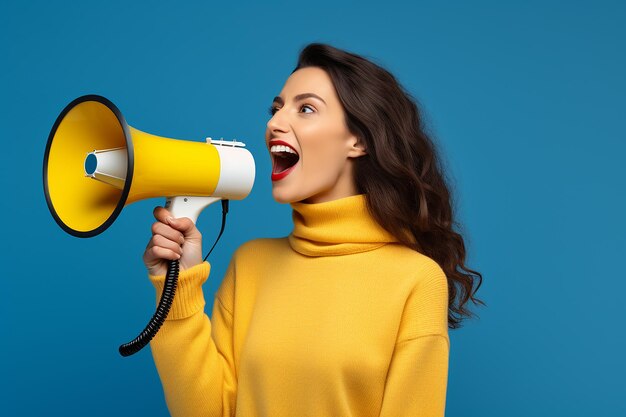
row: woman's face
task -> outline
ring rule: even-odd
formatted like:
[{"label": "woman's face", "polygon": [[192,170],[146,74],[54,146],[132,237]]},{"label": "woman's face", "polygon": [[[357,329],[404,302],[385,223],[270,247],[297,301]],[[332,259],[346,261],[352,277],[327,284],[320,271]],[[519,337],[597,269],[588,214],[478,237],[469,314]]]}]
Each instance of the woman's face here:
[{"label": "woman's face", "polygon": [[[352,172],[353,158],[366,154],[361,145],[357,143],[357,138],[349,132],[346,125],[344,112],[329,75],[320,67],[306,67],[296,71],[288,78],[279,96],[275,98],[272,104],[273,115],[267,124],[265,140],[272,159],[272,176],[273,198],[280,203],[302,202],[309,203],[319,203],[357,194]],[[292,153],[286,152],[284,146],[292,147]],[[279,146],[273,149],[277,141]]]}]

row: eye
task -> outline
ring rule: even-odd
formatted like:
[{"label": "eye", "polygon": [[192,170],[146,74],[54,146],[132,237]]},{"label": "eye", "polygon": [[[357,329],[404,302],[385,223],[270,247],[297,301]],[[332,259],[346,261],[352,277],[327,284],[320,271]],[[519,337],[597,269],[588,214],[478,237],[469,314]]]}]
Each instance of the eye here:
[{"label": "eye", "polygon": [[307,113],[309,114],[314,112],[313,107],[309,106],[311,105],[306,105],[306,104],[302,106],[301,109],[307,108],[313,111],[309,112],[311,113]]},{"label": "eye", "polygon": [[268,108],[268,112],[270,116],[273,116],[278,109],[272,105]]},{"label": "eye", "polygon": [[[271,117],[272,116],[279,110],[278,108],[271,105],[268,109],[268,113]],[[301,106],[301,110],[305,108],[307,108],[312,111],[309,112],[304,112],[308,114],[315,112],[312,106],[305,104]]]}]

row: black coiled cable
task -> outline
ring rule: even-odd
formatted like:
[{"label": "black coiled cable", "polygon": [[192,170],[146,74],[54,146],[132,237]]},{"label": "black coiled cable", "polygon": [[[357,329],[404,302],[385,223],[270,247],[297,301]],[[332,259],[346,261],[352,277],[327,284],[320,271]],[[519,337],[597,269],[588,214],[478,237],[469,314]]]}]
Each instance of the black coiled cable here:
[{"label": "black coiled cable", "polygon": [[119,347],[120,354],[125,357],[133,354],[144,348],[156,334],[167,316],[171,307],[176,290],[179,272],[179,260],[169,260],[163,291],[156,311],[143,331],[133,340]]},{"label": "black coiled cable", "polygon": [[[130,342],[123,344],[119,347],[119,353],[124,357],[129,356],[139,351],[149,343],[158,331],[167,317],[173,301],[177,286],[180,265],[178,260],[168,260],[168,267],[165,279],[163,291],[157,307],[156,311],[145,328],[135,339]],[[228,212],[229,200],[222,200],[222,223],[220,232],[213,246],[203,261],[206,261],[222,234],[225,226],[226,216]]]}]

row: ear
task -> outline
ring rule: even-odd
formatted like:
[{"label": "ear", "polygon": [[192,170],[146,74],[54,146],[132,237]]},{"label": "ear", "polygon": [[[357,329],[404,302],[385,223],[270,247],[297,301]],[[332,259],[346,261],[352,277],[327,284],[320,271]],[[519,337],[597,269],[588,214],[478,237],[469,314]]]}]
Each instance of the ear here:
[{"label": "ear", "polygon": [[367,154],[365,147],[358,139],[356,136],[352,136],[351,135],[350,140],[348,143],[349,149],[347,155],[348,157],[355,158],[362,156]]}]

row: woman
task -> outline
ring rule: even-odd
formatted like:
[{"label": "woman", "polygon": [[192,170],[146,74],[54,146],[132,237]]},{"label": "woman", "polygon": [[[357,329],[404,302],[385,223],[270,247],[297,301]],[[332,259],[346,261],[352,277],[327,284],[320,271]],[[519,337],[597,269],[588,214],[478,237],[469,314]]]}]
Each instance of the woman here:
[{"label": "woman", "polygon": [[202,287],[210,272],[210,263],[202,262],[201,235],[189,218],[172,219],[164,208],[156,207],[153,234],[143,258],[160,298],[168,259],[180,259],[181,270],[176,297],[168,318],[150,345],[172,416],[352,416],[359,417],[444,416],[449,354],[448,328],[458,328],[463,317],[473,315],[464,307],[468,300],[484,304],[473,296],[483,277],[464,266],[465,250],[462,237],[452,230],[453,220],[450,196],[432,143],[423,130],[417,106],[389,72],[362,57],[324,44],[310,44],[301,51],[298,64],[273,102],[265,139],[273,161],[272,180],[274,200],[292,205],[294,228],[289,237],[252,239],[236,249],[215,297],[211,319],[205,314]]}]

